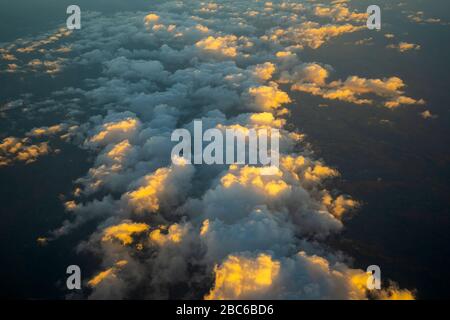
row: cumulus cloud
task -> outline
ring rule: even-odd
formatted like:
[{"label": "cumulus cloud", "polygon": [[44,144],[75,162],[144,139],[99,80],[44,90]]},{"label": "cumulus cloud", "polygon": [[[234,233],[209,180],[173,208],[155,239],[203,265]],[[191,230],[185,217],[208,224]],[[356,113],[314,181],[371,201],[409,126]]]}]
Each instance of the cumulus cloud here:
[{"label": "cumulus cloud", "polygon": [[381,79],[368,79],[356,76],[349,76],[345,81],[337,80],[326,83],[329,74],[328,70],[321,66],[313,63],[314,64],[304,64],[299,66],[291,72],[282,73],[279,81],[282,83],[292,83],[291,90],[304,92],[331,100],[339,100],[349,102],[360,105],[365,104],[374,104],[373,99],[366,97],[370,95],[376,95],[384,100],[383,105],[388,108],[395,108],[401,105],[422,105],[426,102],[422,99],[415,99],[410,97],[404,96],[403,88],[405,87],[403,80],[397,77],[393,77]]},{"label": "cumulus cloud", "polygon": [[407,16],[408,19],[412,22],[420,24],[435,24],[448,25],[448,22],[443,21],[439,18],[430,17],[426,17],[425,13],[422,11],[418,11],[416,12],[410,12]]},{"label": "cumulus cloud", "polygon": [[322,25],[316,22],[310,21],[301,23],[299,26],[293,26],[283,29],[278,28],[274,30],[269,34],[263,37],[263,40],[270,42],[278,43],[282,44],[287,43],[293,43],[292,48],[302,48],[307,46],[313,49],[316,49],[320,47],[328,41],[335,37],[348,33],[352,33],[363,29],[363,26],[356,26],[351,24],[335,25],[334,24]]},{"label": "cumulus cloud", "polygon": [[267,63],[256,65],[253,69],[254,73],[256,77],[264,81],[269,80],[273,77],[272,76],[276,70],[276,66],[273,63],[269,62],[265,62]]},{"label": "cumulus cloud", "polygon": [[387,48],[392,49],[394,49],[402,53],[407,51],[414,50],[420,50],[421,48],[421,46],[417,44],[409,43],[405,42],[401,42],[397,44],[398,45],[392,44],[388,45]]},{"label": "cumulus cloud", "polygon": [[[0,48],[1,57],[0,62],[0,73],[4,72],[9,73],[19,73],[38,72],[50,75],[55,75],[61,71],[66,60],[65,56],[72,51],[70,47],[65,45],[64,40],[73,33],[65,28],[60,28],[55,31],[46,34],[37,39],[19,39],[5,48]],[[35,58],[38,54],[43,58]],[[9,63],[13,61],[15,63]]]},{"label": "cumulus cloud", "polygon": [[126,193],[123,198],[134,211],[138,213],[151,212],[155,212],[159,210],[161,206],[170,207],[176,205],[179,198],[183,196],[185,189],[189,187],[189,181],[194,171],[193,166],[185,164],[187,165],[175,165],[169,168],[160,168],[153,173],[143,178],[142,181],[135,190]]},{"label": "cumulus cloud", "polygon": [[[247,254],[231,255],[220,265],[215,267],[215,281],[213,289],[204,297],[208,299],[270,299],[274,298],[281,299],[365,299],[367,295],[366,283],[369,276],[360,270],[351,269],[341,263],[315,255],[309,255],[302,251],[292,257],[278,260],[265,253],[254,256]],[[379,299],[400,299],[405,300],[414,298],[413,293],[407,290],[399,290],[394,286],[377,293]]]},{"label": "cumulus cloud", "polygon": [[135,134],[137,129],[140,124],[138,119],[130,117],[117,121],[113,121],[104,123],[101,127],[98,133],[97,133],[92,137],[90,138],[88,143],[95,145],[106,145],[110,143],[117,142],[125,139],[130,138]]},{"label": "cumulus cloud", "polygon": [[366,21],[368,16],[367,13],[359,13],[350,11],[346,3],[336,3],[330,7],[324,6],[319,5],[314,8],[314,14],[319,17],[326,17],[331,18],[335,21]]},{"label": "cumulus cloud", "polygon": [[433,114],[428,110],[426,110],[422,112],[421,111],[420,116],[424,119],[436,119],[438,116],[434,114]]},{"label": "cumulus cloud", "polygon": [[310,83],[318,85],[324,85],[326,80],[329,75],[329,70],[326,68],[316,63],[306,63],[295,66],[292,71],[282,71],[279,81],[281,83],[289,83],[293,82],[306,83]]},{"label": "cumulus cloud", "polygon": [[228,57],[235,57],[237,54],[237,49],[236,45],[237,37],[233,35],[230,35],[222,37],[216,37],[210,36],[197,42],[196,46],[206,52],[215,53]]},{"label": "cumulus cloud", "polygon": [[252,87],[248,89],[248,95],[252,98],[255,109],[262,111],[269,111],[272,109],[277,109],[282,105],[291,102],[290,98],[286,93],[279,89],[277,84],[272,83],[268,86],[264,86]]},{"label": "cumulus cloud", "polygon": [[119,241],[124,245],[131,244],[133,240],[132,237],[134,234],[138,234],[146,231],[150,228],[147,224],[141,223],[132,223],[125,221],[123,223],[109,227],[104,230],[104,234],[101,241],[109,241],[115,239]]},{"label": "cumulus cloud", "polygon": [[28,138],[6,137],[0,144],[0,167],[5,166],[11,165],[15,162],[23,162],[29,164],[35,162],[38,158],[42,156],[47,155],[52,152],[48,142],[43,142],[32,144],[31,140]]}]

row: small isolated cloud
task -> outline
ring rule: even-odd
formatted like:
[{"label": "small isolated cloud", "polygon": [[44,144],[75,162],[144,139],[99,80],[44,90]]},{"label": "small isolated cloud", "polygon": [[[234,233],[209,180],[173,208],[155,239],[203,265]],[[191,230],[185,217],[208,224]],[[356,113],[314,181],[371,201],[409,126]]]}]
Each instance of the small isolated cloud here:
[{"label": "small isolated cloud", "polygon": [[123,245],[127,245],[131,244],[133,240],[132,236],[149,230],[149,226],[144,223],[133,223],[129,221],[125,221],[120,224],[109,227],[105,229],[103,234],[102,241],[107,241],[116,240],[120,241]]},{"label": "small isolated cloud", "polygon": [[374,95],[384,99],[383,105],[388,108],[394,108],[403,105],[410,105],[415,104],[422,105],[426,102],[421,99],[417,100],[403,95],[405,93],[401,90],[405,87],[403,80],[397,77],[393,77],[382,79],[368,79],[355,76],[348,77],[345,81],[339,80],[326,83],[326,80],[329,76],[329,70],[317,64],[304,64],[294,68],[294,71],[282,73],[279,81],[282,83],[292,83],[291,90],[304,92],[332,100],[340,100],[360,105],[367,104],[372,104],[375,102],[367,96]]},{"label": "small isolated cloud", "polygon": [[420,116],[424,119],[434,119],[438,118],[438,115],[432,114],[431,111],[427,110],[426,110],[422,112],[421,111]]},{"label": "small isolated cloud", "polygon": [[417,44],[409,43],[405,42],[401,42],[397,44],[391,44],[387,46],[387,48],[392,49],[394,49],[402,53],[407,51],[414,50],[420,50],[421,48],[421,46]]},{"label": "small isolated cloud", "polygon": [[346,3],[340,2],[336,3],[335,1],[334,5],[330,6],[331,7],[319,5],[314,7],[314,14],[319,17],[325,17],[330,18],[334,21],[340,22],[345,21],[352,21],[359,22],[367,20],[368,14],[364,12],[364,13],[351,12]]}]

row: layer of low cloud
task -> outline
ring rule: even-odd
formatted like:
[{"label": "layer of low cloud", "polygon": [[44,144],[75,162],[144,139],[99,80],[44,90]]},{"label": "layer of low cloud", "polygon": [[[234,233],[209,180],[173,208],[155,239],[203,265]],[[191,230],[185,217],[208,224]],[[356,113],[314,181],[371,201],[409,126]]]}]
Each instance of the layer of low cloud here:
[{"label": "layer of low cloud", "polygon": [[[286,129],[292,91],[299,90],[330,99],[337,99],[357,104],[373,103],[365,95],[376,95],[386,107],[424,103],[403,95],[404,82],[400,78],[368,79],[351,75],[345,80],[328,81],[333,67],[321,63],[299,61],[304,48],[314,50],[343,35],[363,30],[365,14],[350,10],[346,4],[339,2],[329,5],[283,2],[220,2],[207,4],[195,1],[167,1],[152,11],[87,17],[80,32],[71,35],[58,31],[62,35],[13,46],[2,53],[8,64],[15,63],[13,57],[39,50],[68,36],[72,37],[70,48],[74,54],[70,63],[99,71],[77,87],[66,87],[52,93],[51,98],[33,103],[30,109],[51,112],[53,103],[66,112],[67,120],[61,124],[29,129],[27,136],[31,138],[58,136],[69,140],[93,154],[92,168],[75,182],[73,193],[65,203],[69,218],[58,228],[48,233],[48,241],[55,241],[89,221],[97,223],[97,229],[76,249],[93,253],[102,263],[86,282],[89,288],[82,294],[92,299],[146,298],[271,299],[328,299],[413,298],[412,292],[387,284],[378,296],[372,296],[365,288],[366,272],[350,267],[347,258],[324,244],[328,236],[341,232],[345,215],[359,206],[350,196],[326,189],[329,181],[339,176],[339,172],[313,156],[304,143],[302,133]],[[176,127],[192,130],[194,119],[201,119],[205,128],[249,130],[255,128],[276,128],[280,130],[280,168],[239,165],[195,166],[184,162],[172,164],[170,135]],[[17,64],[16,71],[33,72],[34,68],[58,76],[67,66],[64,61],[54,70],[34,56],[27,64]],[[12,153],[8,139],[4,149]],[[84,119],[75,125],[73,119]],[[282,88],[289,83],[292,90]],[[68,54],[63,48],[58,54]]]}]

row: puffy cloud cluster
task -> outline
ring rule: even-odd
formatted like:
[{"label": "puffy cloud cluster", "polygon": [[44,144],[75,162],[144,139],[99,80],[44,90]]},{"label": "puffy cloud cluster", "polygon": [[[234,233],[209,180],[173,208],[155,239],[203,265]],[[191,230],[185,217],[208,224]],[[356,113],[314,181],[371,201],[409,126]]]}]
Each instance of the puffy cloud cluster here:
[{"label": "puffy cloud cluster", "polygon": [[[292,257],[277,260],[266,254],[260,254],[256,256],[242,255],[238,256],[230,255],[220,266],[216,266],[215,273],[215,286],[204,298],[209,299],[269,299],[275,296],[280,299],[365,299],[367,295],[367,284],[368,275],[360,270],[352,269],[337,261],[332,257],[328,259],[315,255],[310,255],[302,251]],[[393,286],[377,293],[376,299],[406,300],[413,299],[413,293],[407,290],[401,290]]]},{"label": "puffy cloud cluster", "polygon": [[264,40],[271,42],[282,44],[292,43],[292,48],[302,48],[307,46],[313,49],[317,49],[331,39],[347,33],[352,33],[363,29],[363,26],[356,26],[351,24],[333,25],[335,24],[322,25],[319,23],[311,21],[306,21],[297,26],[292,26],[285,29],[278,28],[273,30],[271,33],[263,37]]},{"label": "puffy cloud cluster", "polygon": [[236,45],[237,37],[233,35],[229,35],[224,37],[216,37],[210,36],[197,42],[196,45],[199,48],[207,52],[212,52],[212,53],[216,52],[227,57],[235,57],[237,54],[237,49]]},{"label": "puffy cloud cluster", "polygon": [[124,245],[132,244],[133,240],[132,236],[146,231],[150,228],[146,223],[130,223],[125,221],[123,223],[109,227],[104,230],[104,234],[102,240],[103,241],[109,241],[115,239],[119,241]]},{"label": "puffy cloud cluster", "polygon": [[204,298],[211,300],[237,299],[254,298],[268,293],[270,289],[274,278],[278,276],[280,269],[280,263],[272,260],[271,256],[262,254],[255,259],[248,259],[244,257],[234,256],[229,256],[225,262],[219,267],[215,267],[215,288]]},{"label": "puffy cloud cluster", "polygon": [[34,128],[26,134],[29,137],[39,138],[46,137],[58,137],[64,140],[70,139],[71,137],[76,136],[79,126],[72,123],[59,123],[59,124],[48,126]]},{"label": "puffy cloud cluster", "polygon": [[[344,215],[359,204],[348,196],[327,190],[327,181],[340,175],[337,170],[312,157],[311,153],[302,143],[302,134],[286,127],[291,99],[283,84],[292,84],[292,90],[302,90],[331,99],[342,99],[358,103],[361,95],[376,94],[393,103],[408,103],[400,90],[404,85],[400,78],[374,79],[351,77],[344,81],[327,82],[332,67],[315,63],[300,63],[296,54],[305,47],[318,48],[333,38],[364,28],[349,22],[361,21],[360,15],[339,4],[329,7],[279,1],[263,3],[259,1],[203,3],[196,1],[168,1],[154,6],[153,11],[88,17],[83,21],[83,32],[73,39],[71,48],[76,55],[72,62],[97,71],[78,87],[63,88],[52,94],[52,98],[86,106],[80,114],[67,111],[69,120],[79,116],[80,122],[75,129],[69,124],[64,130],[78,137],[73,141],[93,154],[92,168],[77,180],[72,197],[65,203],[67,211],[73,213],[47,240],[55,240],[89,221],[97,223],[97,229],[77,250],[93,252],[101,261],[100,271],[93,275],[84,294],[92,299],[117,298],[205,298],[209,299],[254,298],[288,298],[363,299],[371,297],[359,280],[366,272],[348,267],[345,258],[322,243],[327,237],[342,230]],[[170,138],[174,129],[184,128],[192,132],[195,119],[202,120],[203,128],[236,128],[243,131],[255,128],[275,128],[280,130],[280,168],[243,165],[196,166],[183,162],[172,164],[170,155],[173,144]],[[29,136],[61,134],[58,125],[31,129]],[[391,287],[386,289],[386,297],[410,297],[408,292]],[[333,21],[326,25],[306,19],[318,15]],[[50,101],[42,101],[39,106],[47,106]]]},{"label": "puffy cloud cluster", "polygon": [[0,167],[9,165],[15,162],[23,162],[27,164],[31,163],[35,161],[40,157],[48,154],[52,151],[49,146],[48,142],[43,142],[35,144],[32,144],[30,139],[28,138],[6,137],[0,144]]},{"label": "puffy cloud cluster", "polygon": [[175,165],[168,168],[162,168],[158,169],[153,173],[144,177],[141,184],[134,190],[126,193],[123,197],[127,201],[129,206],[137,213],[152,212],[157,212],[162,206],[171,207],[177,204],[179,198],[183,196],[184,189],[188,188],[190,178],[194,171],[193,167],[189,165]]},{"label": "puffy cloud cluster", "polygon": [[60,28],[54,32],[46,34],[37,40],[24,39],[20,39],[6,47],[0,49],[0,73],[17,73],[38,72],[53,75],[60,72],[66,59],[66,55],[71,52],[71,48],[63,41],[73,33],[65,28]]},{"label": "puffy cloud cluster", "polygon": [[281,83],[293,83],[291,82],[300,83],[309,83],[321,86],[325,85],[326,80],[329,76],[329,70],[326,68],[316,63],[304,63],[296,66],[290,71],[283,71],[278,81]]},{"label": "puffy cloud cluster", "polygon": [[[39,158],[46,155],[60,152],[60,150],[51,147],[51,139],[58,138],[69,142],[78,130],[78,126],[71,123],[61,123],[56,125],[33,128],[25,134],[25,137],[18,137],[10,136],[3,139],[0,144],[0,167],[11,165],[17,162],[24,162],[26,165],[34,162]],[[22,100],[17,100],[7,104],[7,107],[11,109],[20,107],[24,104]],[[45,140],[50,139],[49,141],[42,141]]]}]

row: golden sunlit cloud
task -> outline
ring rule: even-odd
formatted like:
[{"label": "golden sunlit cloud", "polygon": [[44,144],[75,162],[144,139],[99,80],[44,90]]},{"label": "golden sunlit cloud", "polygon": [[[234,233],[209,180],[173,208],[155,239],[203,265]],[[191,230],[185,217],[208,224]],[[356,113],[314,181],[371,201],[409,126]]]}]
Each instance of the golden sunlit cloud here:
[{"label": "golden sunlit cloud", "polygon": [[[45,102],[30,96],[17,106],[42,113],[55,110],[66,117],[62,123],[55,125],[40,123],[26,133],[26,138],[7,137],[0,145],[0,167],[17,161],[30,162],[51,151],[49,144],[37,140],[59,138],[85,149],[92,156],[91,167],[74,184],[71,195],[75,200],[63,198],[63,203],[70,216],[52,235],[51,241],[90,221],[101,226],[77,248],[93,253],[100,261],[99,272],[88,281],[90,298],[129,298],[131,292],[142,292],[145,298],[189,298],[204,295],[204,299],[321,299],[414,298],[413,292],[393,286],[386,287],[375,296],[366,290],[367,274],[361,270],[351,269],[343,255],[327,245],[325,239],[342,231],[345,214],[359,206],[359,202],[334,190],[327,190],[326,180],[340,176],[338,170],[316,159],[302,133],[291,122],[290,111],[303,104],[296,90],[330,100],[338,100],[360,105],[378,103],[388,109],[406,105],[423,105],[425,101],[405,96],[405,82],[397,76],[372,79],[356,76],[335,80],[333,67],[323,62],[304,61],[314,49],[324,48],[338,37],[365,30],[366,13],[353,12],[344,0],[336,0],[332,4],[252,2],[230,6],[225,3],[174,2],[156,6],[151,13],[120,12],[116,15],[86,17],[82,32],[73,37],[70,47],[61,40],[70,34],[62,31],[35,41],[16,42],[1,51],[1,68],[11,73],[30,72],[51,74],[56,77],[70,63],[93,71],[91,78],[75,87],[65,87],[51,93]],[[194,166],[179,155],[171,162],[171,135],[176,128],[192,129],[195,119],[201,119],[207,128],[232,129],[245,133],[253,129],[277,129],[280,139],[280,166],[263,167],[240,165]],[[366,44],[374,39],[365,38],[350,44]],[[41,237],[36,242],[44,244],[47,238]],[[424,113],[422,118],[432,118],[432,114]]]},{"label": "golden sunlit cloud", "polygon": [[151,232],[149,236],[150,241],[160,246],[165,245],[169,243],[176,244],[182,242],[183,238],[188,232],[187,226],[182,226],[178,224],[172,224],[168,229],[166,233],[162,233],[163,229],[157,229]]},{"label": "golden sunlit cloud", "polygon": [[414,50],[420,50],[421,48],[421,46],[416,44],[404,42],[401,42],[396,45],[392,44],[387,46],[387,48],[391,49],[395,49],[402,53],[407,51]]},{"label": "golden sunlit cloud", "polygon": [[120,241],[124,245],[130,245],[133,241],[133,237],[131,236],[141,233],[145,232],[149,230],[149,226],[144,223],[138,223],[124,222],[124,223],[106,228],[103,233],[102,241],[111,241],[112,239],[116,239]]}]

